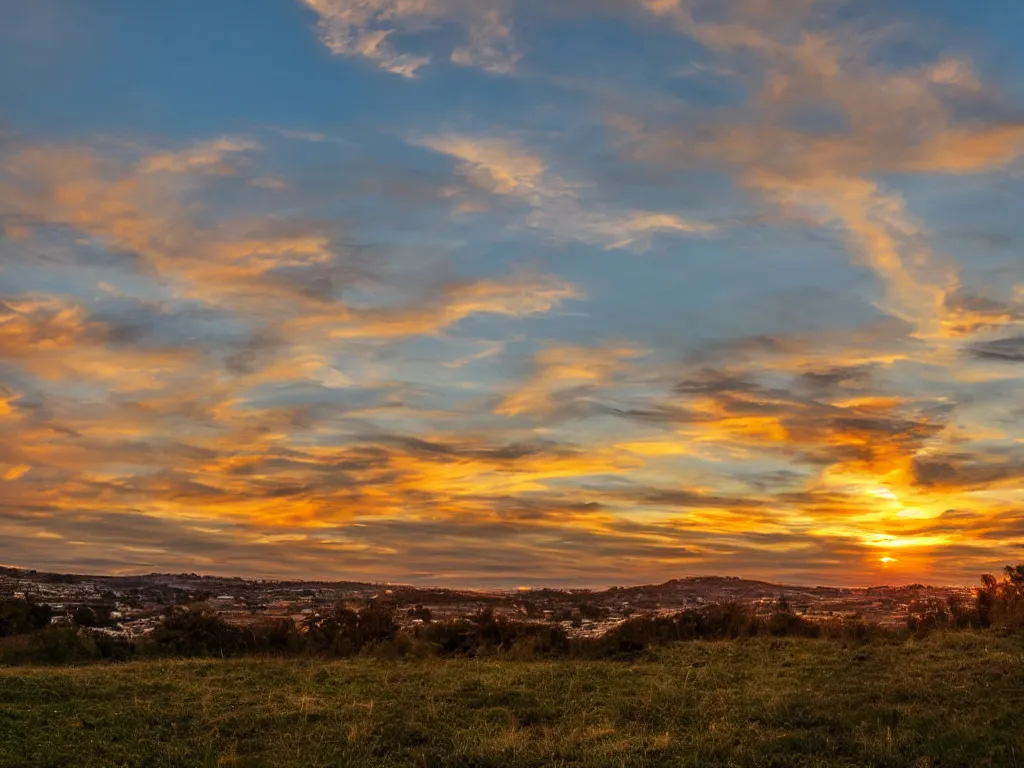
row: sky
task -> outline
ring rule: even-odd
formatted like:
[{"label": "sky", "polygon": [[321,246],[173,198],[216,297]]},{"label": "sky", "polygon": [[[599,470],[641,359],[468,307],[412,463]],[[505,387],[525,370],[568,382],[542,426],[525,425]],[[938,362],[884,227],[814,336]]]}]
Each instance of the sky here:
[{"label": "sky", "polygon": [[0,1],[0,533],[0,564],[89,573],[192,572],[266,578],[352,579],[469,587],[608,586],[711,573],[810,584],[977,583],[978,575],[1024,559],[1024,47],[1024,4],[1010,0],[224,0],[141,3],[68,0]]}]

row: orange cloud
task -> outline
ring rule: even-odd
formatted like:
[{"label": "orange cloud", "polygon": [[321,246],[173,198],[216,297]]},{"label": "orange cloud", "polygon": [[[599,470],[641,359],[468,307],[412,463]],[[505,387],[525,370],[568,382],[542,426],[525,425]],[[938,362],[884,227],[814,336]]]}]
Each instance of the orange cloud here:
[{"label": "orange cloud", "polygon": [[536,355],[533,362],[534,371],[530,378],[518,389],[506,395],[498,405],[496,412],[503,415],[533,414],[542,415],[551,413],[566,394],[575,397],[588,389],[607,385],[615,376],[629,366],[628,360],[644,354],[637,350],[623,347],[603,348],[590,348],[562,345],[548,346]]}]

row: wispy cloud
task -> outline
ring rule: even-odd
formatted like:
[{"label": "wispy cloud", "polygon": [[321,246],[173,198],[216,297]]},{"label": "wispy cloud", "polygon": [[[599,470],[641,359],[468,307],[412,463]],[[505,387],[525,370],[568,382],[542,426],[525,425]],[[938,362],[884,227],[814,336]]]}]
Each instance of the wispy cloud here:
[{"label": "wispy cloud", "polygon": [[140,164],[139,169],[142,173],[195,173],[230,174],[234,172],[234,168],[228,159],[234,155],[258,149],[259,145],[251,140],[228,138],[222,138],[199,143],[189,148],[176,152],[159,152],[146,156]]},{"label": "wispy cloud", "polygon": [[[419,145],[454,158],[458,164],[458,170],[475,192],[516,198],[530,208],[524,220],[528,225],[562,237],[602,245],[610,250],[642,244],[655,233],[672,233],[690,235],[707,235],[718,231],[714,223],[685,219],[673,213],[642,211],[618,211],[586,206],[581,200],[582,185],[568,182],[550,171],[545,162],[509,139],[479,138],[456,134],[446,134],[417,140]],[[472,211],[480,206],[480,201],[470,198],[460,207],[463,212]]]},{"label": "wispy cloud", "polygon": [[413,34],[444,25],[455,25],[463,31],[464,39],[448,53],[450,61],[458,65],[474,67],[496,73],[512,72],[520,57],[506,16],[511,2],[501,0],[302,0],[318,17],[317,27],[322,41],[334,55],[364,58],[384,70],[408,78],[416,77],[420,69],[431,62],[431,55],[399,52],[393,41],[396,36]]}]

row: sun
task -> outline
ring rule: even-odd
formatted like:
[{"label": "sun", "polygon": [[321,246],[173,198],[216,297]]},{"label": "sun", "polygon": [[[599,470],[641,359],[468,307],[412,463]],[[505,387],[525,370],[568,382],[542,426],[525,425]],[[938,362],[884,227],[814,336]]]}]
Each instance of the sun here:
[{"label": "sun", "polygon": [[881,563],[886,564],[897,562],[896,558],[894,558],[889,556],[885,556],[879,559]]}]

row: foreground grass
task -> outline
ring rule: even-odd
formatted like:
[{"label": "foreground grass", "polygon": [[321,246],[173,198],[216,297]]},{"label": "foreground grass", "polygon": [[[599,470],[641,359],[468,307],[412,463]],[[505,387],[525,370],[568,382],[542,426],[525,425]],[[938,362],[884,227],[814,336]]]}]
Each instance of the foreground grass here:
[{"label": "foreground grass", "polygon": [[71,668],[0,668],[0,766],[669,766],[1024,766],[1024,641],[963,632],[900,644],[845,645],[838,642],[790,639],[681,644],[633,661],[417,661],[270,659],[139,662]]}]

